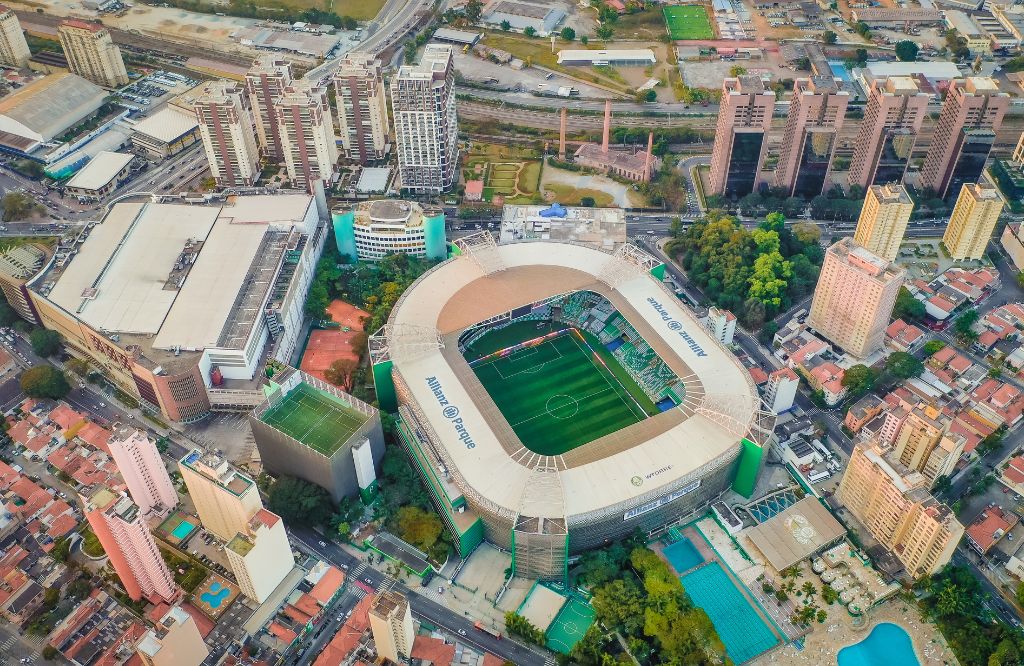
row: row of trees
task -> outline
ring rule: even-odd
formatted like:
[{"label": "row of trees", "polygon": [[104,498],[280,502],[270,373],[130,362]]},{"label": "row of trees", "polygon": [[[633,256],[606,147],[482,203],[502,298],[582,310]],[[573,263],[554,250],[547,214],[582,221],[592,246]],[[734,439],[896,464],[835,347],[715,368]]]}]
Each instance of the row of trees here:
[{"label": "row of trees", "polygon": [[719,306],[733,311],[744,325],[750,328],[760,328],[762,324],[814,289],[824,254],[819,242],[821,229],[811,223],[799,223],[787,228],[783,214],[771,212],[756,229],[748,230],[733,218],[714,210],[672,239],[666,249],[676,256],[692,281],[702,289],[707,298]]}]

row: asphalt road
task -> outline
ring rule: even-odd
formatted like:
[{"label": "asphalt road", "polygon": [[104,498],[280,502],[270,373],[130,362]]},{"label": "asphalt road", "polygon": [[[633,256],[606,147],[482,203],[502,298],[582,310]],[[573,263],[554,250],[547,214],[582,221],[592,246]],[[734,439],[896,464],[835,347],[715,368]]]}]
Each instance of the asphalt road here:
[{"label": "asphalt road", "polygon": [[293,540],[302,544],[304,548],[336,566],[345,568],[350,577],[355,577],[352,572],[358,571],[358,579],[375,590],[385,585],[407,596],[414,616],[456,636],[459,641],[476,649],[490,653],[521,666],[542,666],[553,661],[549,654],[539,649],[523,645],[508,638],[497,639],[474,628],[472,619],[455,613],[372,568],[364,566],[360,569],[361,562],[332,542],[324,542],[327,546],[319,546],[324,537],[313,531],[303,528],[291,528],[289,532]]}]

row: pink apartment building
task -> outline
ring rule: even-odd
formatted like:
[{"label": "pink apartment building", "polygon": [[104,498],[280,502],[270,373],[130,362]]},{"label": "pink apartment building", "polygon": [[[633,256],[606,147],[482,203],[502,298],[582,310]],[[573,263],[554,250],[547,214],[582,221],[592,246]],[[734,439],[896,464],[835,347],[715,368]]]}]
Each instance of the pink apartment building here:
[{"label": "pink apartment building", "polygon": [[956,80],[951,83],[935,129],[932,142],[921,170],[921,187],[933,190],[940,197],[958,197],[963,185],[978,183],[1004,116],[1010,105],[1010,95],[999,90],[995,81],[988,77],[971,77],[964,80]]},{"label": "pink apartment building", "polygon": [[816,76],[796,80],[775,176],[775,186],[786,190],[789,196],[815,197],[828,187],[828,176],[838,133],[842,127],[850,94],[839,89],[838,80],[831,77]]},{"label": "pink apartment building", "polygon": [[166,565],[138,506],[124,493],[119,494],[104,486],[93,487],[88,497],[84,500],[86,518],[101,544],[129,597],[136,601],[144,598],[154,603],[164,602],[173,603],[181,593],[175,583],[172,574]]},{"label": "pink apartment building", "polygon": [[178,505],[178,496],[154,441],[147,436],[144,431],[123,425],[108,439],[108,447],[132,499],[144,515],[154,514],[163,516]]},{"label": "pink apartment building", "polygon": [[929,95],[920,91],[915,80],[909,77],[890,77],[872,82],[864,115],[856,140],[848,177],[849,186],[858,185],[865,189],[871,184],[902,183],[918,134],[927,111]]},{"label": "pink apartment building", "polygon": [[765,157],[767,144],[765,140],[772,118],[776,98],[774,91],[766,90],[760,77],[746,76],[724,79],[713,149],[710,176],[710,194],[732,197],[741,197],[752,192],[756,186]]}]

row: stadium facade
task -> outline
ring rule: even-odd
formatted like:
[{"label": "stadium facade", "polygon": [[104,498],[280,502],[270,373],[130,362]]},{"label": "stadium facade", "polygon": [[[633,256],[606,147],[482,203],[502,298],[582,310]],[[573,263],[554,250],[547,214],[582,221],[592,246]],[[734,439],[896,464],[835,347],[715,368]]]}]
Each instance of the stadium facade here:
[{"label": "stadium facade", "polygon": [[288,368],[270,379],[264,390],[268,397],[248,415],[255,442],[265,469],[272,473],[297,477],[318,485],[327,490],[335,501],[358,494],[365,500],[371,499],[377,488],[376,472],[384,453],[383,431],[378,410],[331,385],[299,370]]},{"label": "stadium facade", "polygon": [[[576,244],[541,241],[497,244],[487,231],[455,241],[455,256],[424,274],[398,301],[387,324],[369,340],[380,407],[398,412],[400,437],[419,469],[463,556],[485,539],[512,552],[515,575],[552,579],[564,578],[569,556],[639,531],[654,531],[702,508],[730,487],[748,497],[752,492],[775,421],[763,408],[750,376],[729,350],[715,340],[661,282],[665,266],[634,246],[626,244],[611,252]],[[537,328],[539,337],[491,354],[515,363],[515,372],[544,373],[545,362],[528,368],[529,359],[547,339],[575,329],[581,349],[601,371],[636,384],[658,408],[592,440],[554,454],[538,453],[520,439],[526,420],[547,418],[552,423],[583,417],[592,395],[578,395],[570,402],[581,416],[549,406],[544,413],[514,415],[506,399],[504,412],[474,371],[475,361],[463,357],[468,347],[491,331],[500,332],[513,324]]]}]

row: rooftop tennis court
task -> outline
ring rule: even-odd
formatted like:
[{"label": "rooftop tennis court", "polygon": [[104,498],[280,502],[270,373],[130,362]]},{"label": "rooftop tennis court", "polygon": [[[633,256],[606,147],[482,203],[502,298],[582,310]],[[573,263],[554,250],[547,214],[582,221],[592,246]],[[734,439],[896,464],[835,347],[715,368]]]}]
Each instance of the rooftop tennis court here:
[{"label": "rooftop tennis court", "polygon": [[[637,385],[627,386],[626,378],[616,376],[596,350],[601,344],[596,338],[575,328],[545,334],[534,327],[526,333],[539,337],[500,350],[470,363],[476,375],[525,447],[541,455],[557,455],[646,419],[647,415],[637,396],[646,397]],[[489,335],[481,339],[474,347],[486,345]]]},{"label": "rooftop tennis court", "polygon": [[295,387],[276,404],[269,408],[261,417],[262,421],[309,447],[326,456],[331,456],[343,444],[368,420],[367,416],[338,399],[307,384],[303,383]]},{"label": "rooftop tennis court", "polygon": [[734,663],[743,664],[777,645],[779,641],[773,632],[732,581],[719,562],[715,561],[701,567],[682,577],[681,582],[695,605],[705,610],[725,646],[727,654]]},{"label": "rooftop tennis court", "polygon": [[706,7],[700,3],[691,5],[685,5],[665,6],[663,10],[670,37],[674,40],[705,40],[714,38],[714,32]]}]

